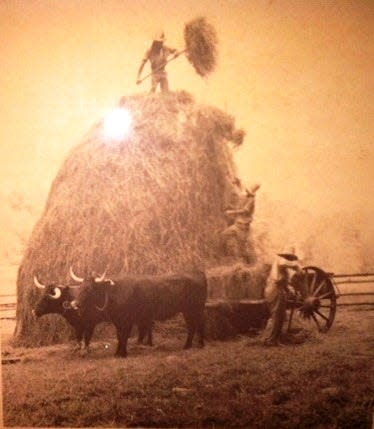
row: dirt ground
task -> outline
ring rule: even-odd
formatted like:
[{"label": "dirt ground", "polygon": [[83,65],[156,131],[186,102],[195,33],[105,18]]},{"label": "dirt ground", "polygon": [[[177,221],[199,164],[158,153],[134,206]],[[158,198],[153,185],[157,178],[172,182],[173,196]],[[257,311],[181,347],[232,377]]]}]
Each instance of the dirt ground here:
[{"label": "dirt ground", "polygon": [[222,427],[287,428],[372,428],[374,400],[374,312],[372,307],[339,307],[333,327],[327,334],[316,333],[314,325],[299,322],[299,329],[290,334],[286,347],[269,348],[263,347],[262,336],[241,336],[226,342],[211,341],[202,349],[181,350],[184,338],[184,329],[167,330],[161,325],[155,330],[155,347],[138,346],[131,338],[128,359],[113,358],[116,340],[94,341],[89,355],[84,357],[72,351],[72,343],[35,349],[13,349],[8,343],[12,330],[12,323],[2,321],[2,356],[4,362],[15,362],[2,365],[4,422],[5,426],[45,427],[50,426],[78,427]]}]

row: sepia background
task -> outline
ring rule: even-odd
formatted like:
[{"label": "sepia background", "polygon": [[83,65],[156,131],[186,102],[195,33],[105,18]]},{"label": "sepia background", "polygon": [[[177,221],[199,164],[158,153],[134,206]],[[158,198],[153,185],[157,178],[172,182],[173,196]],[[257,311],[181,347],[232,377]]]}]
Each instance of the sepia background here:
[{"label": "sepia background", "polygon": [[238,126],[244,128],[247,134],[243,145],[235,153],[239,174],[245,184],[260,182],[254,227],[268,249],[275,249],[290,241],[296,243],[305,259],[332,271],[361,271],[373,269],[374,229],[372,220],[374,213],[373,191],[374,167],[373,130],[374,109],[373,54],[374,3],[370,0],[335,1],[263,0],[253,1],[151,0],[134,2],[125,0],[3,0],[0,4],[0,46],[2,70],[0,74],[0,139],[1,143],[0,194],[1,203],[0,276],[3,291],[15,293],[16,270],[29,235],[42,210],[52,181],[70,149],[78,143],[92,125],[119,102],[120,96],[149,91],[149,80],[137,87],[135,80],[140,62],[156,31],[163,28],[169,45],[182,50],[184,23],[199,15],[206,16],[215,27],[219,37],[219,62],[216,72],[202,80],[184,57],[167,66],[171,90],[187,90],[200,102],[217,106],[235,117]]}]

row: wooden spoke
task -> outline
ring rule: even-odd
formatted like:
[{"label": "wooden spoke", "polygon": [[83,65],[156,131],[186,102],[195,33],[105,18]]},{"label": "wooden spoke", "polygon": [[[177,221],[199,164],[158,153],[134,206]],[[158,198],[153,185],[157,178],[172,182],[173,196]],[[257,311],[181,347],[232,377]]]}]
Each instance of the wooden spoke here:
[{"label": "wooden spoke", "polygon": [[304,290],[307,291],[308,287],[308,270],[306,267],[305,271],[305,275],[303,279],[304,286]]},{"label": "wooden spoke", "polygon": [[322,288],[326,283],[326,282],[324,279],[318,286],[315,291],[314,290],[313,296],[318,296],[318,294]]},{"label": "wooden spoke", "polygon": [[327,305],[321,305],[318,307],[323,308],[330,308],[330,309],[334,307],[335,306]]},{"label": "wooden spoke", "polygon": [[331,299],[332,294],[331,293],[330,291],[318,297],[320,299]]},{"label": "wooden spoke", "polygon": [[315,272],[313,272],[312,277],[313,275],[312,279],[311,284],[310,284],[308,289],[308,293],[311,294],[313,293],[314,288],[317,278],[317,273]]},{"label": "wooden spoke", "polygon": [[329,321],[329,318],[327,317],[318,310],[315,310],[315,314],[316,313],[325,320],[328,321]]},{"label": "wooden spoke", "polygon": [[323,331],[322,330],[321,326],[314,313],[312,313],[312,317],[315,322],[317,326],[319,331]]}]

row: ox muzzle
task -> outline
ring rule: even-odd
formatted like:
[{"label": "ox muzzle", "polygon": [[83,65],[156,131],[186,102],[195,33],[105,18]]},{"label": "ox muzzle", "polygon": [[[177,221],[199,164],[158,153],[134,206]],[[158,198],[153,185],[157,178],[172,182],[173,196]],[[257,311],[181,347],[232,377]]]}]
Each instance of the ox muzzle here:
[{"label": "ox muzzle", "polygon": [[79,310],[80,308],[80,307],[79,303],[75,300],[71,301],[70,304],[71,308],[75,310]]}]

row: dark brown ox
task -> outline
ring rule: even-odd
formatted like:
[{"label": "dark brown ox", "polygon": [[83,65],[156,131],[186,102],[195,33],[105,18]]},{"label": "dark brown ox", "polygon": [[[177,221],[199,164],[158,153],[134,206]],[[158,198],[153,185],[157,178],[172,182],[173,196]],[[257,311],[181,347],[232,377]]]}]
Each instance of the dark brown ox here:
[{"label": "dark brown ox", "polygon": [[[138,344],[143,344],[145,339],[148,346],[153,346],[152,331],[153,326],[153,322],[144,321],[140,321],[137,323],[138,333]],[[87,320],[91,320],[93,315],[100,314],[104,317],[106,321],[112,321],[106,310],[106,306],[100,307],[99,305],[95,305],[95,306],[87,311],[82,311],[82,309],[78,312],[79,316],[83,321]],[[87,278],[87,281],[90,283],[98,284],[104,281],[105,276],[106,272],[99,277],[92,276]],[[73,280],[79,283],[84,283],[84,278],[77,276],[73,270],[70,266],[69,273]],[[77,308],[73,309],[76,313]],[[74,299],[78,296],[75,294]],[[107,282],[112,283],[111,280]],[[79,289],[81,286],[79,284]]]},{"label": "dark brown ox", "polygon": [[47,314],[58,314],[64,317],[67,322],[73,327],[79,348],[83,348],[83,351],[87,351],[96,325],[101,322],[108,321],[108,317],[105,313],[97,311],[92,311],[89,317],[83,319],[71,306],[71,302],[76,298],[79,285],[56,285],[54,284],[44,285],[39,282],[36,276],[34,276],[34,282],[35,286],[44,291],[31,313],[36,317],[40,317]]},{"label": "dark brown ox", "polygon": [[99,308],[104,309],[115,326],[117,331],[118,344],[116,356],[127,357],[127,342],[134,322],[141,326],[150,326],[153,320],[165,320],[179,313],[183,314],[187,327],[188,333],[184,348],[191,348],[195,332],[197,332],[200,346],[204,346],[204,309],[207,296],[207,282],[204,272],[197,271],[182,274],[158,276],[127,276],[116,281],[109,280],[97,282],[92,277],[84,280],[76,298],[72,303],[73,307],[81,310],[82,314],[88,316]]}]

